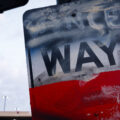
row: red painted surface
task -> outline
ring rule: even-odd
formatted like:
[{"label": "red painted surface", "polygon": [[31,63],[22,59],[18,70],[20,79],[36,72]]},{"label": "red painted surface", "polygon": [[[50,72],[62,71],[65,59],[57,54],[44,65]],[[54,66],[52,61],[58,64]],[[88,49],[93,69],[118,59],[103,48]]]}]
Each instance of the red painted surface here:
[{"label": "red painted surface", "polygon": [[102,73],[92,80],[87,82],[76,80],[64,82],[61,82],[53,84],[43,86],[30,89],[31,104],[33,120],[84,120],[101,120],[101,118],[105,118],[102,120],[106,120],[112,118],[112,120],[119,120],[120,118],[120,112],[119,114],[120,108],[119,102],[120,84],[120,71],[115,71],[113,72],[108,72]]}]

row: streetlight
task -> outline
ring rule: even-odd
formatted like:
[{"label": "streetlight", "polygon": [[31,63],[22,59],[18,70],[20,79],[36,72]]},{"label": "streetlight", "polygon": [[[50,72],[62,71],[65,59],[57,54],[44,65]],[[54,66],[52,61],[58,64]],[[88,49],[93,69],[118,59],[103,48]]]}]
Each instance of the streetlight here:
[{"label": "streetlight", "polygon": [[8,98],[8,96],[3,96],[4,102],[4,109],[3,107],[4,111],[5,113],[6,107],[6,102]]}]

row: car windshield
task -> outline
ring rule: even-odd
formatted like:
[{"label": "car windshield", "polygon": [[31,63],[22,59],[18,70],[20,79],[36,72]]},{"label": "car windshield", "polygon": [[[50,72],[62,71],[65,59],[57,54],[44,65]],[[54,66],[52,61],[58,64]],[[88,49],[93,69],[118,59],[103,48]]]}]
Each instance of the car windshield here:
[{"label": "car windshield", "polygon": [[24,111],[30,111],[29,88],[28,81],[27,68],[26,61],[25,46],[24,41],[23,22],[23,16],[24,12],[31,9],[43,7],[56,4],[56,0],[29,0],[28,4],[22,7],[21,7],[7,11],[2,14],[0,14],[0,111],[17,111],[15,110]]}]

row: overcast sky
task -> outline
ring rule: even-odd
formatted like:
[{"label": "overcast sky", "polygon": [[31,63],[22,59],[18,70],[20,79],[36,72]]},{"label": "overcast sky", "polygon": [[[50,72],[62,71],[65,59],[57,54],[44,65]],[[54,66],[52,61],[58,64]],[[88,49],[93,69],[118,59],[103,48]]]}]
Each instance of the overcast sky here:
[{"label": "overcast sky", "polygon": [[0,111],[4,111],[3,110],[4,101],[3,96],[8,96],[6,107],[6,111],[15,111],[17,107],[19,111],[30,111],[29,92],[28,80],[27,71],[26,61],[25,50],[24,39],[23,28],[23,24],[22,17],[24,12],[30,9],[43,7],[45,6],[54,5],[56,4],[56,0],[29,0],[29,2],[26,6],[8,11],[3,14],[0,14]]}]

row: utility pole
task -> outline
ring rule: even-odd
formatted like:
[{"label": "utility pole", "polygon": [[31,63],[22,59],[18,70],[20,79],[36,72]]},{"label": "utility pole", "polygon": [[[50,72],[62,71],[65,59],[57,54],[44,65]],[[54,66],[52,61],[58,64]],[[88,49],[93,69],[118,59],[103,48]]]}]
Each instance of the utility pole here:
[{"label": "utility pole", "polygon": [[3,96],[4,102],[4,113],[6,109],[6,102],[8,98],[8,96]]}]

